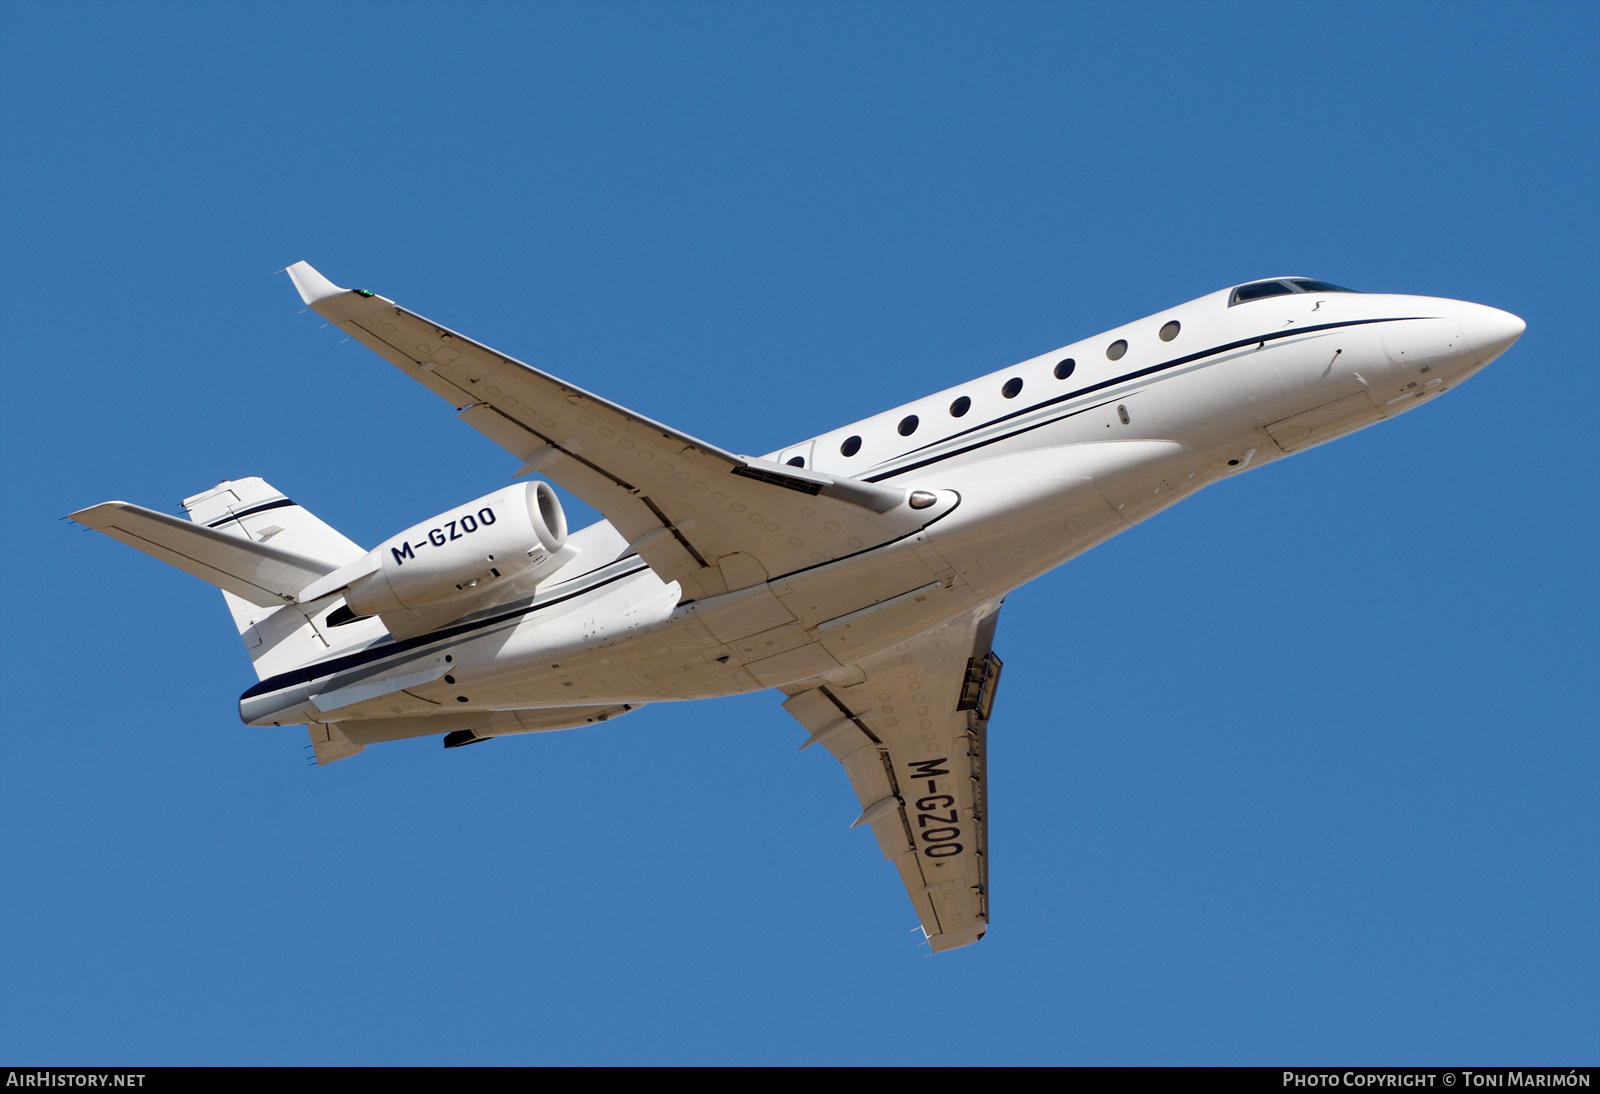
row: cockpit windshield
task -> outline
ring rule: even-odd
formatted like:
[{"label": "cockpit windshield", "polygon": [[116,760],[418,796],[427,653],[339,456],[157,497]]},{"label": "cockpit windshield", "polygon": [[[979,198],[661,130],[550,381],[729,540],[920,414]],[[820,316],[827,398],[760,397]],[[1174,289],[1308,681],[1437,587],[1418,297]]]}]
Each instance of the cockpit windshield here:
[{"label": "cockpit windshield", "polygon": [[1289,278],[1256,282],[1240,286],[1234,289],[1230,297],[1229,306],[1269,297],[1299,293],[1350,293],[1359,291],[1337,286],[1326,282],[1303,278]]},{"label": "cockpit windshield", "polygon": [[1338,286],[1322,281],[1300,278],[1291,278],[1289,282],[1304,292],[1321,293],[1335,292],[1340,293],[1354,293],[1359,291]]}]

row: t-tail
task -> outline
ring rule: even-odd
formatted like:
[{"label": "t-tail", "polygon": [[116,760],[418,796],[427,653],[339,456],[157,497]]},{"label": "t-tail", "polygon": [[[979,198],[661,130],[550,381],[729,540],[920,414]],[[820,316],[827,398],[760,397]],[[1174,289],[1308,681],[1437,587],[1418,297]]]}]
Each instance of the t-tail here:
[{"label": "t-tail", "polygon": [[[285,705],[273,682],[316,663],[339,664],[339,656],[392,639],[407,640],[505,600],[531,595],[536,585],[578,558],[581,549],[567,542],[566,518],[547,483],[518,482],[399,534],[368,552],[257,477],[225,482],[184,500],[188,520],[115,500],[72,513],[70,518],[219,587],[268,699],[260,701],[256,688],[242,696],[241,715],[249,724],[307,724],[318,764],[357,754],[370,743],[443,733],[447,747],[513,734],[561,729],[605,720],[634,709],[635,704],[610,704],[499,712],[483,709],[398,717],[356,708],[416,684],[416,665],[400,664],[397,671],[356,671],[354,679],[331,667]],[[424,670],[429,681],[445,674],[447,654]],[[246,714],[263,703],[267,713]]]},{"label": "t-tail", "polygon": [[188,521],[120,501],[105,502],[70,515],[72,519],[219,587],[260,680],[326,657],[332,649],[383,634],[377,621],[333,630],[326,619],[338,601],[300,605],[297,595],[312,582],[366,554],[364,549],[257,477],[222,482],[183,501]]}]

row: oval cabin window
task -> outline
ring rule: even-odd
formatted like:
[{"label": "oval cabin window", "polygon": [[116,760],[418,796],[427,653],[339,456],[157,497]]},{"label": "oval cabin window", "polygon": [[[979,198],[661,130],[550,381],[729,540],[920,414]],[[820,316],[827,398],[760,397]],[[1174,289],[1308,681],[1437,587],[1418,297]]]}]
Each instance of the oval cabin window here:
[{"label": "oval cabin window", "polygon": [[1064,380],[1071,376],[1075,369],[1075,360],[1071,358],[1067,358],[1058,363],[1054,370],[1054,374],[1057,379]]},{"label": "oval cabin window", "polygon": [[919,424],[919,418],[915,415],[908,415],[899,422],[898,431],[901,436],[909,436],[915,432]]},{"label": "oval cabin window", "polygon": [[843,456],[848,457],[854,456],[860,449],[862,442],[861,436],[851,436],[844,440],[840,447],[840,451]]},{"label": "oval cabin window", "polygon": [[1111,344],[1106,350],[1106,354],[1109,359],[1113,361],[1120,360],[1126,353],[1128,349],[1128,344],[1126,340],[1120,339]]},{"label": "oval cabin window", "polygon": [[1022,391],[1024,382],[1021,377],[1013,377],[1005,383],[1002,389],[1002,395],[1008,399],[1014,398]]},{"label": "oval cabin window", "polygon": [[1181,325],[1178,321],[1174,320],[1168,322],[1161,327],[1159,333],[1160,339],[1165,342],[1170,342],[1177,336],[1181,329]]},{"label": "oval cabin window", "polygon": [[962,417],[968,412],[971,406],[971,398],[962,396],[953,401],[949,409],[951,416],[956,417]]}]

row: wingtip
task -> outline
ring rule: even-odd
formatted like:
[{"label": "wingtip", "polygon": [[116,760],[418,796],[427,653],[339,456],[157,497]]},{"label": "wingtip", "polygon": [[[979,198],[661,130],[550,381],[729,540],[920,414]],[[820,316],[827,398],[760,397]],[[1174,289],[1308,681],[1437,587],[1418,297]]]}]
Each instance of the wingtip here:
[{"label": "wingtip", "polygon": [[304,303],[310,307],[323,300],[350,291],[334,284],[308,263],[302,260],[290,265],[286,270]]},{"label": "wingtip", "polygon": [[101,516],[109,509],[124,507],[129,503],[118,500],[113,500],[92,505],[68,514],[63,518],[86,527],[99,529],[99,525],[95,523],[95,518]]}]

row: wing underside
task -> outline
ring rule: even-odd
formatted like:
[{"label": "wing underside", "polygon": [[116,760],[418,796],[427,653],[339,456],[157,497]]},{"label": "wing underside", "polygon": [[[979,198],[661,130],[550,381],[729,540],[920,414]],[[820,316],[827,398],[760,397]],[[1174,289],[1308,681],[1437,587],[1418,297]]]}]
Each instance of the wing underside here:
[{"label": "wing underside", "polygon": [[680,582],[687,601],[753,585],[891,541],[917,529],[937,512],[909,512],[903,490],[734,455],[589,393],[447,329],[370,292],[337,288],[303,262],[288,269],[305,301],[340,328],[458,409],[462,419],[523,462],[518,474],[539,472],[597,508],[663,580]]},{"label": "wing underside", "polygon": [[810,734],[803,748],[818,743],[842,763],[863,810],[855,825],[870,825],[885,857],[894,863],[935,953],[969,944],[983,937],[989,919],[985,763],[987,725],[1002,665],[990,650],[999,606],[992,603],[859,664],[867,679],[850,687],[819,686],[792,693],[783,706]]}]

